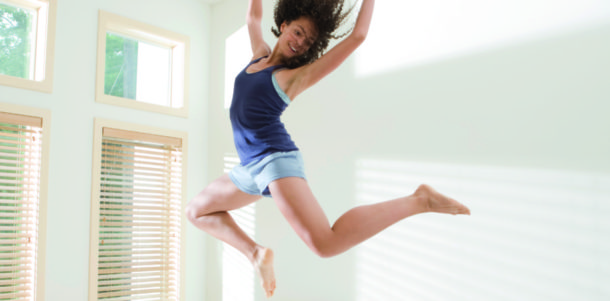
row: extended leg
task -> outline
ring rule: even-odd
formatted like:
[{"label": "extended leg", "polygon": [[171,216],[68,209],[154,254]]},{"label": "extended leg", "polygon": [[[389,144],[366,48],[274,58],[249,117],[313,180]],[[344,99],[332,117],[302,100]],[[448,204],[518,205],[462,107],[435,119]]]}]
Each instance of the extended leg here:
[{"label": "extended leg", "polygon": [[356,207],[343,214],[331,228],[328,220],[304,179],[292,177],[275,180],[269,187],[272,195],[279,209],[302,240],[317,254],[322,257],[330,257],[343,252],[378,233],[393,224],[409,216],[426,212],[433,212],[455,214],[469,214],[470,212],[468,208],[456,201],[440,194],[427,185],[421,185],[413,195],[375,204]]},{"label": "extended leg", "polygon": [[251,195],[243,192],[236,187],[226,174],[210,184],[189,203],[186,208],[186,215],[193,225],[213,236],[234,247],[246,256],[253,264],[255,269],[261,278],[262,284],[268,297],[272,295],[275,289],[275,279],[273,271],[273,253],[270,249],[260,246],[249,237],[237,224],[228,212],[245,206],[254,202],[261,196]]}]

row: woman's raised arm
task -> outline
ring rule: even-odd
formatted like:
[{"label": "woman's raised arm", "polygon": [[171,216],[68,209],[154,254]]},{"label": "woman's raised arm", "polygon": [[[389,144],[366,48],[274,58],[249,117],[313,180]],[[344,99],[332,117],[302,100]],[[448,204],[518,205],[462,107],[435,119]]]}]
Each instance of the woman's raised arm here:
[{"label": "woman's raised arm", "polygon": [[249,35],[254,59],[267,55],[271,53],[271,49],[268,45],[263,38],[261,25],[263,12],[262,7],[262,0],[249,0],[248,13],[247,11],[246,21],[248,28]]},{"label": "woman's raised arm", "polygon": [[292,94],[296,96],[319,81],[340,66],[364,41],[368,33],[372,17],[375,0],[363,0],[358,17],[353,30],[347,37],[313,63],[301,67],[295,70],[293,79]]}]

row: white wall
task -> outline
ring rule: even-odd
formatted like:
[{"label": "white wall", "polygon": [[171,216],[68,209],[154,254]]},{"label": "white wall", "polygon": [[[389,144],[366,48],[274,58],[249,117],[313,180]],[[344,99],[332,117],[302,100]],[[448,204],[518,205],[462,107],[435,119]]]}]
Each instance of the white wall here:
[{"label": "white wall", "polygon": [[[283,119],[304,155],[309,183],[331,221],[353,206],[410,193],[421,182],[428,182],[472,207],[472,217],[422,215],[401,222],[382,235],[345,254],[331,259],[316,258],[301,242],[268,198],[256,204],[257,241],[276,250],[277,300],[606,300],[610,295],[607,284],[610,279],[609,245],[610,225],[606,220],[610,210],[610,119],[606,118],[610,109],[610,8],[602,1],[567,1],[582,19],[579,24],[561,21],[568,5],[543,0],[512,2],[511,10],[498,9],[473,0],[464,2],[460,14],[437,14],[457,22],[484,15],[478,27],[493,33],[495,24],[512,34],[484,45],[407,64],[399,60],[392,68],[368,73],[356,72],[363,57],[371,65],[377,58],[422,42],[403,33],[402,26],[418,26],[390,15],[379,15],[393,2],[379,2],[373,26],[390,26],[372,31],[367,43],[386,43],[382,46],[347,61],[341,68],[300,97],[288,108]],[[225,39],[244,25],[245,1],[229,0],[213,5],[211,60],[210,142],[210,178],[221,174],[223,154],[233,151],[228,115],[223,106]],[[270,32],[273,1],[265,2],[264,31],[269,44],[276,43]],[[504,11],[520,24],[519,31],[506,30],[511,26],[505,15],[500,26],[493,21]],[[209,295],[220,301],[219,283],[210,285]],[[426,13],[442,10],[443,2],[436,0],[437,8],[426,6]],[[265,299],[257,287],[256,301]],[[411,1],[409,9],[417,10],[417,4]],[[548,8],[532,10],[529,5]],[[210,251],[210,260],[219,254]],[[563,15],[553,15],[556,7]]]},{"label": "white wall", "polygon": [[[184,131],[189,133],[188,197],[194,196],[207,181],[206,169],[208,144],[206,119],[208,92],[210,13],[209,6],[198,0],[165,1],[161,0],[92,0],[88,1],[58,0],[55,58],[54,87],[52,94],[48,94],[0,86],[0,101],[34,107],[49,109],[52,113],[47,232],[46,292],[44,300],[86,300],[88,290],[89,230],[90,222],[92,147],[94,118],[98,117]],[[189,119],[185,119],[96,103],[94,97],[97,39],[98,13],[99,9],[190,36],[191,42]],[[186,230],[187,248],[186,286],[187,300],[203,300],[205,278],[204,259],[205,253],[204,234],[189,225]]]}]

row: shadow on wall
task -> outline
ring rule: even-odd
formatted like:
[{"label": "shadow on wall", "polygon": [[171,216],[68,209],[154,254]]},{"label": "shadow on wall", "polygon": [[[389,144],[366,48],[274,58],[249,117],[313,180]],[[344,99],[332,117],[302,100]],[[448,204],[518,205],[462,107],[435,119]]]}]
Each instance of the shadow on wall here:
[{"label": "shadow on wall", "polygon": [[610,262],[607,257],[610,252],[610,222],[607,217],[610,213],[610,175],[574,173],[558,171],[420,163],[372,159],[362,159],[357,162],[356,191],[358,206],[403,195],[405,191],[413,191],[421,183],[428,183],[440,191],[468,204],[473,216],[419,215],[402,221],[356,248],[356,271],[355,288],[358,301],[385,300],[609,300]]}]

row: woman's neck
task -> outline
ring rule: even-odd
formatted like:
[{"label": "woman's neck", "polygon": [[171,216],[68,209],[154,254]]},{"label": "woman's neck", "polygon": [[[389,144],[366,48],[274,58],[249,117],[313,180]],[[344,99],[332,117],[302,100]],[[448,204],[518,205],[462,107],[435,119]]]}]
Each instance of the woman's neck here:
[{"label": "woman's neck", "polygon": [[279,49],[278,45],[277,43],[273,50],[268,56],[266,59],[263,59],[266,66],[272,66],[283,65],[285,60]]}]

